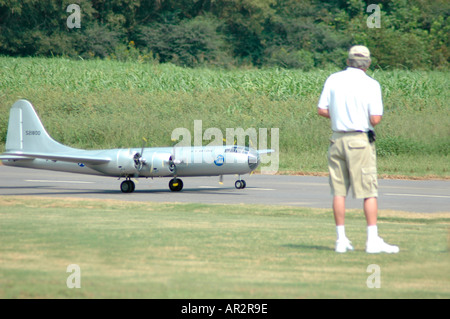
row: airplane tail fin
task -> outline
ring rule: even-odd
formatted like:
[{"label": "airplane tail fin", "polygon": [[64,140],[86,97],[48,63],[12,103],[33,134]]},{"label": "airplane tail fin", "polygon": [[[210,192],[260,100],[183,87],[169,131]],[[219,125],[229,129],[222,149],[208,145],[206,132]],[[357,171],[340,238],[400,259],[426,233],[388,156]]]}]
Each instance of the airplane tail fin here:
[{"label": "airplane tail fin", "polygon": [[64,152],[72,150],[72,148],[65,146],[52,139],[45,129],[35,110],[30,102],[22,99],[15,102],[11,108],[8,127],[6,145],[6,152]]}]

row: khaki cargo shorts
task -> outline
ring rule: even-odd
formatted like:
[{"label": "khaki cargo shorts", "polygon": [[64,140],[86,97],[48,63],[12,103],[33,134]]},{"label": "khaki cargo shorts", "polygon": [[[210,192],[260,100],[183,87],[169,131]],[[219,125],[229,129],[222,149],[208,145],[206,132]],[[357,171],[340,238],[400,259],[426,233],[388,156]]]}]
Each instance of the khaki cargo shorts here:
[{"label": "khaki cargo shorts", "polygon": [[352,186],[353,194],[353,198],[363,198],[378,197],[378,189],[376,159],[376,152],[374,143],[369,143],[367,134],[363,132],[350,132],[342,133],[334,132],[330,140],[330,145],[328,151],[329,180],[332,196],[347,196],[350,186]]}]

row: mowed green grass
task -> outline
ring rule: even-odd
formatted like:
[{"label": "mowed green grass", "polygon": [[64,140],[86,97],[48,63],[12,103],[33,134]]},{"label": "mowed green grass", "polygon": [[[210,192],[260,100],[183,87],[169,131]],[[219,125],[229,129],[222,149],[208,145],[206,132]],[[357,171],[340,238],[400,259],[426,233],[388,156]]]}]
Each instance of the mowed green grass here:
[{"label": "mowed green grass", "polygon": [[[156,64],[99,60],[73,60],[61,58],[22,58],[0,57],[0,151],[4,151],[10,106],[18,99],[25,98],[32,102],[50,135],[59,142],[80,148],[90,149],[128,147],[142,147],[142,136],[149,141],[148,146],[172,146],[172,132],[177,128],[187,128],[191,133],[193,145],[194,120],[202,120],[202,134],[209,128],[218,128],[225,138],[227,128],[268,129],[268,145],[251,145],[260,148],[275,148],[270,135],[272,127],[279,129],[278,154],[280,172],[327,172],[326,154],[331,131],[329,121],[316,115],[317,104],[325,79],[338,69],[304,71],[276,69],[187,69],[168,64]],[[448,71],[369,70],[369,74],[381,83],[385,112],[382,123],[376,128],[379,174],[449,178],[450,120]],[[203,138],[202,143],[206,145],[213,141]]]},{"label": "mowed green grass", "polygon": [[[379,221],[380,234],[389,242],[400,246],[401,252],[395,255],[370,255],[365,253],[365,222],[362,211],[349,211],[347,219],[347,232],[357,251],[345,254],[334,253],[335,229],[331,210],[268,206],[141,203],[104,200],[58,199],[27,197],[0,197],[0,298],[286,298],[450,298],[450,229],[450,213],[427,214],[381,211]],[[81,288],[67,289],[66,281],[70,274],[66,268],[72,264],[79,265],[81,272]],[[372,272],[367,271],[368,266],[373,264],[380,266],[381,288],[368,288],[367,281]]]}]

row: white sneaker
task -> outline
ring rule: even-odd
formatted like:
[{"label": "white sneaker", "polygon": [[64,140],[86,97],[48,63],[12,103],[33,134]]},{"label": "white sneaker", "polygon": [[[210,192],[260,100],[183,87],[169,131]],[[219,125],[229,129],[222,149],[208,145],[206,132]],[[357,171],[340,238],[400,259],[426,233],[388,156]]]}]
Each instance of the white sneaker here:
[{"label": "white sneaker", "polygon": [[336,242],[335,251],[338,253],[344,253],[348,251],[353,251],[354,249],[350,242],[346,237],[345,239],[337,240]]},{"label": "white sneaker", "polygon": [[390,245],[384,242],[383,238],[378,237],[377,239],[369,241],[366,244],[366,252],[369,253],[398,253],[399,251],[399,247],[394,245]]}]

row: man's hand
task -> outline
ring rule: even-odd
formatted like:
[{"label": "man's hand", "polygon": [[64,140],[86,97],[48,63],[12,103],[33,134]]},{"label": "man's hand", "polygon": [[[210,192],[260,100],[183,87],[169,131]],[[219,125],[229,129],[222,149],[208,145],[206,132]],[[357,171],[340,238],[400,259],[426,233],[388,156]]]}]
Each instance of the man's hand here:
[{"label": "man's hand", "polygon": [[328,118],[330,118],[329,111],[328,109],[324,109],[318,108],[318,115]]},{"label": "man's hand", "polygon": [[374,127],[381,122],[382,116],[383,115],[371,115],[370,118],[370,122],[373,127]]}]

